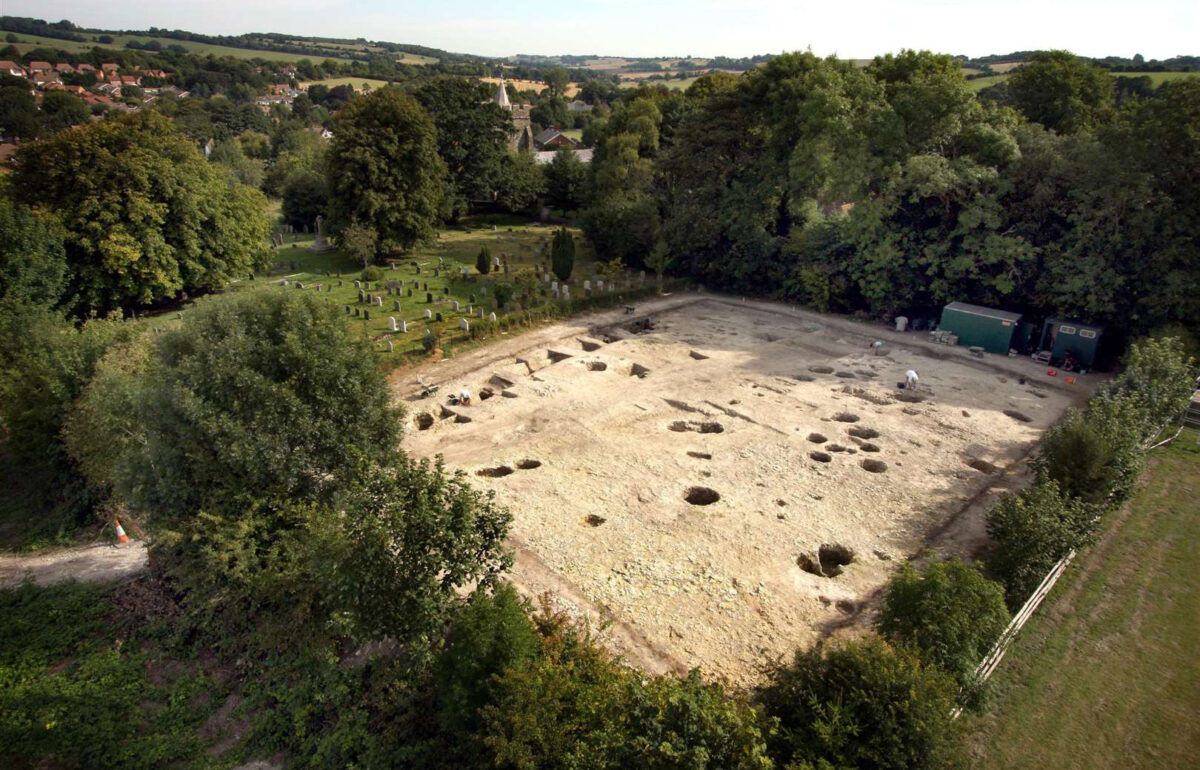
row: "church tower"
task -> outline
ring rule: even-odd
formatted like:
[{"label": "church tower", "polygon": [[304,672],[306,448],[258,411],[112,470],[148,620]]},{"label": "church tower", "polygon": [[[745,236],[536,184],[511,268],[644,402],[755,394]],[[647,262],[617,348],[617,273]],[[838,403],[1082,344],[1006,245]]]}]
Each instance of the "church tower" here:
[{"label": "church tower", "polygon": [[501,108],[511,112],[514,130],[509,139],[510,150],[517,152],[531,152],[533,148],[533,137],[530,116],[530,107],[526,105],[513,105],[508,96],[502,72],[500,80],[493,98],[494,103]]}]

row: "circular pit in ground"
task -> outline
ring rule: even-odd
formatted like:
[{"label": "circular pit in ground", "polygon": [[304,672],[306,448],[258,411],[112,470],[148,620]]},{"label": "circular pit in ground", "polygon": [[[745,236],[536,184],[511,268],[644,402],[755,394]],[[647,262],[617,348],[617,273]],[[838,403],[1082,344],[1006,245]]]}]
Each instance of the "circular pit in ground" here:
[{"label": "circular pit in ground", "polygon": [[684,500],[692,505],[699,506],[705,506],[710,505],[720,500],[720,495],[714,490],[708,487],[694,486],[687,489],[684,494]]}]

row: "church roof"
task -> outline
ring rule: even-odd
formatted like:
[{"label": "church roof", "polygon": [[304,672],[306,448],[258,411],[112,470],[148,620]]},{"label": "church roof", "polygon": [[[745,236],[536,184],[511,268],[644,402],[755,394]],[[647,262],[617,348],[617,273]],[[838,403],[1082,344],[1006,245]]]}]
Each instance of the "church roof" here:
[{"label": "church roof", "polygon": [[505,86],[503,76],[501,76],[494,98],[495,103],[499,106],[506,109],[511,109],[512,106],[509,99]]}]

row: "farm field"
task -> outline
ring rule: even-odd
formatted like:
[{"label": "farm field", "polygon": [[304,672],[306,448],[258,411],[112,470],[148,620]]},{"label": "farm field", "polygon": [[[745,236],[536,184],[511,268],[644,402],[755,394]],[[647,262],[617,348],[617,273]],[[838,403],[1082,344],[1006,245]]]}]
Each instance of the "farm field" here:
[{"label": "farm field", "polygon": [[1087,770],[1125,769],[1162,770],[1195,766],[1200,745],[1200,657],[1196,653],[1200,630],[1200,575],[1195,568],[1200,556],[1200,446],[1197,433],[1191,430],[1170,446],[1153,450],[1138,492],[1127,506],[1108,520],[1099,543],[1077,559],[1039,612],[1025,627],[995,676],[996,699],[987,714],[973,721],[971,742],[975,766],[992,770],[1039,767]]},{"label": "farm field", "polygon": [[313,85],[322,85],[332,88],[344,85],[352,85],[356,91],[366,90],[362,87],[367,86],[372,89],[382,88],[388,86],[388,81],[384,80],[368,78],[346,77],[339,78],[331,78],[315,81],[309,81],[301,84],[302,88],[307,88]]},{"label": "farm field", "polygon": [[247,49],[196,42],[137,35],[113,35],[114,42],[110,44],[102,44],[92,41],[78,42],[18,33],[22,42],[14,45],[22,52],[41,47],[47,47],[70,52],[85,52],[97,47],[108,49],[123,49],[128,41],[133,40],[144,42],[154,39],[159,41],[165,47],[172,44],[179,44],[192,53],[203,55],[211,54],[218,57],[228,56],[241,59],[261,59],[269,61],[280,61],[295,62],[306,59],[318,61],[326,57],[319,53],[304,55],[271,51]]},{"label": "farm field", "polygon": [[[769,302],[741,302],[689,292],[636,305],[637,314],[609,313],[579,317],[442,361],[393,372],[392,385],[414,423],[403,443],[415,456],[443,455],[451,468],[465,470],[513,510],[514,583],[531,597],[550,592],[556,607],[577,618],[613,618],[604,641],[646,672],[701,670],[743,685],[754,680],[762,659],[815,643],[840,625],[856,622],[898,565],[926,547],[927,539],[1024,467],[1024,458],[1044,430],[1091,388],[1059,384],[1031,361],[993,357],[981,362],[960,349],[933,346],[918,333],[902,334]],[[455,407],[421,395],[417,375],[440,386],[440,396],[467,388],[478,397],[471,406]],[[799,566],[805,555],[845,565],[837,577],[817,576]],[[918,368],[924,390],[915,394],[895,387],[909,367]],[[885,340],[887,355],[871,353],[875,338]]]},{"label": "farm field", "polygon": [[[505,78],[505,84],[511,84],[520,91],[532,91],[538,94],[547,87],[543,81],[522,79]],[[577,95],[579,91],[579,85],[573,82],[568,84],[564,92],[565,97],[569,99]],[[478,79],[484,83],[495,85],[501,81],[498,77],[482,77]]]},{"label": "farm field", "polygon": [[[1168,72],[1134,73],[1112,72],[1113,77],[1137,77],[1148,76],[1156,87],[1166,82],[1196,77],[1200,76],[1200,72]],[[976,91],[1007,80],[1012,75],[1006,74],[1000,74],[975,79],[968,81]]]}]

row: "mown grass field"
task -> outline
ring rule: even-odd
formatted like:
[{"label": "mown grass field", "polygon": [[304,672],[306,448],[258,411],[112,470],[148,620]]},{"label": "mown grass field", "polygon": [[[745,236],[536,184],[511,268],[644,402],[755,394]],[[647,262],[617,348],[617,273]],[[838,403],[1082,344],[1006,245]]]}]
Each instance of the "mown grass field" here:
[{"label": "mown grass field", "polygon": [[[1150,78],[1156,88],[1165,82],[1197,77],[1200,76],[1200,72],[1168,72],[1134,73],[1112,72],[1113,77],[1137,77],[1146,76]],[[1008,74],[1001,74],[978,78],[968,81],[976,91],[1005,81],[1012,75]]]},{"label": "mown grass field", "polygon": [[[248,49],[140,35],[112,35],[114,42],[109,44],[102,44],[91,40],[80,42],[16,33],[22,42],[15,44],[17,49],[23,52],[36,48],[50,48],[71,52],[85,52],[97,47],[107,49],[124,49],[127,42],[134,40],[143,43],[157,39],[165,48],[169,45],[180,45],[190,52],[201,55],[211,54],[218,57],[232,57],[242,59],[261,59],[267,61],[297,62],[305,59],[320,61],[327,58],[326,54],[318,51],[308,55],[262,50]],[[405,57],[405,62],[415,64],[424,62],[410,61]],[[428,57],[414,57],[423,59]]]},{"label": "mown grass field", "polygon": [[1041,610],[1025,628],[994,677],[996,700],[987,714],[973,720],[971,742],[974,767],[996,770],[1011,768],[1052,768],[1088,770],[1169,770],[1196,766],[1200,751],[1200,517],[1200,449],[1197,432],[1191,430],[1170,446],[1153,451],[1137,494],[1123,511],[1110,516],[1099,543],[1078,558]]},{"label": "mown grass field", "polygon": [[388,81],[378,79],[347,77],[340,78],[330,78],[317,81],[310,81],[302,84],[304,88],[314,85],[324,85],[331,88],[343,85],[352,85],[356,91],[364,91],[363,85],[368,85],[372,90],[388,86]]}]

